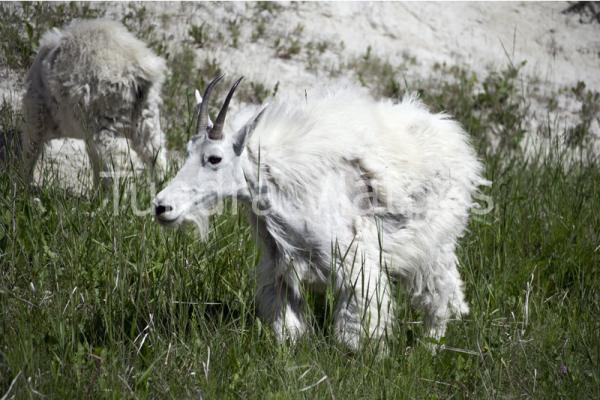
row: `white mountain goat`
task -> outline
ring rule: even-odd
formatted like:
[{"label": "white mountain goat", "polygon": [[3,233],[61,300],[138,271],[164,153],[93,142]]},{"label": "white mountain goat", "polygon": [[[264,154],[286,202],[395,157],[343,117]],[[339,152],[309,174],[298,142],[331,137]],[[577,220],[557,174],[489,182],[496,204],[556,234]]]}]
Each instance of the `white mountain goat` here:
[{"label": "white mountain goat", "polygon": [[389,333],[393,312],[390,282],[401,282],[411,296],[413,304],[424,313],[428,334],[437,339],[444,335],[448,319],[468,313],[455,253],[457,241],[465,229],[473,194],[482,182],[481,167],[465,133],[458,123],[441,114],[432,114],[415,98],[410,97],[398,104],[388,101],[377,102],[362,93],[346,90],[319,97],[296,101],[279,100],[265,108],[237,132],[223,135],[223,126],[229,102],[239,81],[232,87],[213,126],[209,125],[208,106],[210,92],[220,77],[209,84],[199,108],[197,133],[188,144],[188,157],[178,174],[154,199],[156,219],[163,225],[174,226],[183,221],[193,221],[202,224],[221,198],[234,197],[249,205],[250,218],[262,247],[261,259],[257,267],[257,304],[260,315],[272,324],[278,339],[296,339],[308,330],[303,313],[303,288],[321,291],[333,285],[336,301],[334,328],[336,338],[353,350],[359,349],[365,338],[378,339]]},{"label": "white mountain goat", "polygon": [[53,29],[43,34],[37,56],[27,75],[26,90],[23,101],[25,124],[22,136],[22,171],[26,180],[31,180],[36,161],[48,140],[65,137],[84,139],[96,182],[102,172],[109,172],[109,142],[112,137],[121,136],[129,139],[133,148],[146,164],[155,166],[159,174],[166,168],[166,156],[164,146],[164,135],[160,127],[159,115],[160,93],[166,69],[165,61],[153,53],[146,45],[131,34],[119,23],[110,20],[99,19],[74,21],[61,30]]}]

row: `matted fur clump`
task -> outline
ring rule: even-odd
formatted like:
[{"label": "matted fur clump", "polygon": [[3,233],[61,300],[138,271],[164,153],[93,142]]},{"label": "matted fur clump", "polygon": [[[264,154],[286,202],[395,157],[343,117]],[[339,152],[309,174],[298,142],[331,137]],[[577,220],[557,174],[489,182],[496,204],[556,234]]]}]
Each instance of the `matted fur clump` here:
[{"label": "matted fur clump", "polygon": [[164,146],[164,138],[159,119],[160,92],[164,79],[166,67],[164,60],[156,55],[142,42],[136,38],[120,23],[104,19],[89,20],[75,20],[61,29],[53,29],[43,34],[37,56],[27,75],[26,90],[23,102],[26,125],[22,136],[23,156],[23,172],[27,180],[31,179],[34,167],[45,142],[51,139],[68,137],[85,140],[96,180],[101,173],[110,169],[109,141],[112,137],[121,136],[129,139],[133,148],[145,163],[156,166],[160,172],[166,167],[166,156]]},{"label": "matted fur clump", "polygon": [[[279,339],[297,339],[309,329],[304,317],[303,289],[322,291],[332,286],[336,295],[334,331],[337,338],[352,349],[359,349],[364,338],[378,339],[388,334],[394,313],[390,287],[392,280],[402,283],[411,296],[414,306],[423,311],[429,335],[437,339],[444,336],[448,319],[468,313],[455,253],[458,239],[464,232],[477,186],[486,182],[481,176],[481,166],[463,129],[446,115],[430,113],[414,96],[397,103],[390,101],[376,101],[359,90],[340,90],[294,99],[278,99],[258,113],[238,131],[225,134],[209,124],[205,104],[212,89],[210,85],[201,104],[198,133],[188,144],[189,157],[177,175],[155,199],[157,220],[166,226],[193,219],[200,209],[209,214],[221,197],[236,197],[249,205],[250,218],[262,248],[261,259],[257,267],[257,304],[262,317],[271,323]],[[222,109],[226,111],[234,86]]]}]

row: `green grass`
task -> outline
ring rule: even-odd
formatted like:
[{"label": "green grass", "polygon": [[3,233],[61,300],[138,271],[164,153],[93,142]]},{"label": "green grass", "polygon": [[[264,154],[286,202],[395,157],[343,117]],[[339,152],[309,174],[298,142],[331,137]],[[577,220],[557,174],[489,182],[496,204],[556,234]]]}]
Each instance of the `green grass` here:
[{"label": "green grass", "polygon": [[[456,116],[471,134],[493,186],[482,191],[495,202],[491,213],[473,216],[458,253],[471,311],[467,318],[450,324],[443,350],[434,356],[419,342],[423,337],[420,316],[409,307],[406,295],[397,288],[397,323],[389,342],[389,356],[381,356],[368,349],[351,355],[330,337],[331,304],[312,296],[308,303],[317,310],[311,318],[315,333],[293,347],[276,344],[272,331],[255,317],[253,267],[259,256],[243,214],[230,209],[214,219],[208,242],[200,243],[191,229],[165,230],[149,216],[137,216],[125,186],[119,186],[119,206],[109,192],[98,192],[85,197],[71,195],[50,184],[27,192],[18,181],[11,161],[0,170],[0,397],[13,398],[246,398],[269,399],[333,398],[340,399],[371,398],[429,399],[464,398],[600,398],[600,170],[597,158],[587,153],[592,123],[600,112],[600,96],[581,84],[570,90],[581,105],[580,123],[566,132],[566,146],[545,158],[526,158],[520,148],[529,112],[518,65],[481,77],[459,68],[438,65],[426,82],[404,82],[400,68],[368,52],[337,73],[352,74],[376,96],[400,97],[407,91],[417,91],[435,111],[445,110]],[[165,127],[171,148],[182,149],[191,125],[192,90],[220,71],[217,59],[198,60],[187,47],[167,57],[171,71],[164,88]],[[4,103],[0,110],[0,135],[13,135],[19,128],[21,114]],[[143,12],[133,6],[125,22],[157,39],[159,33],[146,27]],[[137,208],[148,206],[152,194],[145,176],[133,181],[138,189]],[[18,68],[29,60],[36,43],[30,38],[27,45],[9,54]],[[259,100],[271,88],[249,84],[249,99]],[[258,2],[259,11],[276,12],[278,5]],[[580,148],[581,161],[570,161],[566,154]],[[191,36],[198,46],[203,34],[198,28]],[[326,51],[326,43],[305,50]],[[556,128],[541,125],[539,135]],[[165,44],[158,39],[153,47],[159,51]],[[201,74],[188,74],[200,64]],[[297,53],[282,45],[285,54]],[[498,139],[492,152],[492,137]]]},{"label": "green grass", "polygon": [[[599,274],[600,215],[596,204],[600,196],[600,171],[596,163],[566,168],[559,163],[526,166],[518,159],[506,164],[488,160],[487,176],[495,183],[486,193],[494,199],[494,212],[473,218],[467,236],[461,241],[460,260],[472,312],[464,321],[451,323],[445,345],[468,353],[446,350],[433,357],[417,340],[423,336],[414,312],[399,300],[398,320],[387,357],[379,358],[369,350],[352,356],[335,343],[324,326],[314,321],[316,333],[294,348],[276,345],[272,332],[258,321],[254,312],[252,267],[258,256],[242,214],[217,217],[208,243],[199,243],[191,231],[162,229],[149,217],[135,217],[129,200],[122,198],[118,216],[114,215],[112,199],[104,208],[101,192],[90,199],[76,198],[50,186],[29,195],[21,190],[10,172],[0,176],[2,211],[0,215],[0,389],[4,394],[15,376],[19,376],[10,392],[20,398],[37,397],[37,393],[57,397],[163,397],[304,398],[422,398],[473,397],[594,398],[599,394],[600,321]],[[138,201],[140,207],[150,201],[147,191]],[[301,391],[324,376],[328,378],[315,387]]]},{"label": "green grass", "polygon": [[[600,298],[599,293],[600,233],[600,170],[594,158],[567,164],[556,150],[553,156],[537,163],[527,162],[517,152],[485,156],[486,176],[495,183],[483,191],[495,201],[492,213],[474,217],[460,248],[461,271],[466,282],[472,312],[464,321],[451,324],[445,345],[466,351],[444,350],[434,357],[418,342],[422,335],[417,316],[406,304],[405,295],[398,293],[398,322],[390,342],[390,356],[381,358],[369,350],[351,356],[333,341],[322,317],[314,319],[315,334],[294,348],[276,345],[270,328],[263,326],[254,313],[252,268],[258,257],[243,215],[228,212],[216,219],[209,241],[201,244],[189,230],[163,230],[148,216],[135,216],[130,199],[121,197],[118,215],[114,214],[114,202],[108,192],[85,198],[72,196],[50,185],[31,193],[24,192],[10,168],[0,174],[1,205],[0,220],[0,391],[6,392],[16,376],[10,393],[20,398],[36,397],[39,393],[53,397],[158,397],[321,398],[421,398],[474,397],[594,398],[600,395]],[[148,204],[151,196],[143,179],[138,177],[138,209]],[[320,384],[301,391],[326,376]]]}]

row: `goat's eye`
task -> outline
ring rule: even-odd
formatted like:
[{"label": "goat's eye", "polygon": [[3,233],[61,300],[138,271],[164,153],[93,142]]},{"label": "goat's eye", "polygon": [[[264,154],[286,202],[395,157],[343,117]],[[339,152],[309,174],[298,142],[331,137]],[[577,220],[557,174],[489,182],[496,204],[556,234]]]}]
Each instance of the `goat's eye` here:
[{"label": "goat's eye", "polygon": [[208,162],[211,164],[215,165],[220,163],[222,159],[221,157],[217,156],[209,156],[208,158]]}]

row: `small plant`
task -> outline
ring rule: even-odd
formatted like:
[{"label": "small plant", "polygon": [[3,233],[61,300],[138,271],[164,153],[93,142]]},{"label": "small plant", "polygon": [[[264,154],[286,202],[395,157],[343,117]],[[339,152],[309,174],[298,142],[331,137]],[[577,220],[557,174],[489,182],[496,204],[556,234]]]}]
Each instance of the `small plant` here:
[{"label": "small plant", "polygon": [[251,35],[251,40],[252,42],[256,42],[264,37],[266,32],[266,26],[267,24],[265,18],[261,17],[258,17],[258,19],[255,25],[254,24],[254,29]]},{"label": "small plant", "polygon": [[258,13],[268,13],[272,15],[273,15],[280,12],[283,8],[283,6],[275,2],[271,1],[260,1],[255,3],[255,12]]},{"label": "small plant", "polygon": [[252,31],[250,39],[252,42],[256,42],[261,39],[265,38],[268,26],[277,13],[281,12],[282,6],[274,2],[259,2],[247,7],[247,12],[252,15],[250,22],[252,22],[254,27]]},{"label": "small plant", "polygon": [[304,25],[298,24],[292,32],[284,37],[277,37],[274,43],[275,53],[278,58],[286,59],[290,59],[294,56],[299,54],[302,50],[301,39],[300,39],[304,29]]},{"label": "small plant", "polygon": [[201,85],[198,87],[206,87],[210,81],[210,80],[219,75],[223,73],[216,58],[212,57],[212,58],[207,56],[198,72],[200,76]]},{"label": "small plant", "polygon": [[154,26],[150,23],[146,6],[133,3],[129,3],[128,6],[128,10],[121,19],[121,22],[131,31],[136,33],[140,39],[148,40],[154,33]]},{"label": "small plant", "polygon": [[566,9],[561,12],[564,14],[579,14],[579,23],[600,23],[600,7],[597,2],[581,1],[572,2]]},{"label": "small plant", "polygon": [[413,65],[413,66],[417,64],[417,60],[415,56],[410,54],[409,52],[405,50],[405,51],[402,52],[402,56],[404,63],[409,65]]},{"label": "small plant", "polygon": [[376,97],[387,97],[397,99],[402,95],[400,86],[397,79],[397,74],[403,69],[394,67],[390,62],[376,55],[372,54],[372,49],[369,45],[364,54],[349,62],[347,68],[353,70],[357,78],[362,85],[369,88]]},{"label": "small plant", "polygon": [[227,22],[227,26],[231,39],[231,46],[238,49],[240,34],[241,36],[240,22],[237,18],[235,19],[231,19]]},{"label": "small plant", "polygon": [[592,90],[586,90],[585,82],[579,81],[576,86],[571,89],[571,91],[577,101],[581,102],[580,114],[579,112],[580,122],[573,127],[568,128],[565,135],[565,142],[570,148],[581,146],[589,146],[593,139],[591,129],[590,129],[595,119],[600,125],[600,93]]},{"label": "small plant", "polygon": [[322,40],[316,42],[310,41],[305,45],[306,59],[307,69],[310,71],[317,71],[320,66],[320,59],[323,54],[330,47],[330,43],[326,41]]},{"label": "small plant", "polygon": [[526,132],[525,125],[528,104],[527,104],[523,95],[519,92],[518,81],[519,72],[525,64],[524,62],[516,66],[511,65],[499,72],[492,72],[483,82],[483,91],[477,95],[475,106],[482,111],[492,127],[493,135],[500,139],[498,146],[499,150],[504,150],[513,151],[517,150]]},{"label": "small plant", "polygon": [[503,154],[518,151],[525,135],[528,110],[529,105],[519,87],[519,71],[526,64],[522,63],[515,66],[510,65],[504,70],[490,72],[481,82],[474,73],[457,66],[448,66],[444,64],[434,64],[435,77],[431,79],[416,83],[415,87],[407,88],[407,91],[417,91],[421,96],[426,104],[430,105],[434,110],[448,113],[457,118],[476,140],[479,151],[495,152]]},{"label": "small plant", "polygon": [[204,22],[200,25],[192,25],[188,31],[189,36],[191,37],[194,45],[199,48],[203,48],[209,43],[210,39],[207,30],[206,24]]},{"label": "small plant", "polygon": [[251,82],[250,85],[251,90],[253,94],[253,98],[252,96],[251,102],[261,103],[270,95],[270,91],[261,83],[257,82]]},{"label": "small plant", "polygon": [[138,38],[142,40],[159,55],[165,55],[167,51],[164,34],[161,37],[156,30],[156,27],[145,5],[140,5],[136,3],[128,3],[128,10],[121,19],[121,21],[127,28],[131,32],[135,34]]},{"label": "small plant", "polygon": [[274,87],[270,91],[262,82],[250,81],[252,82],[247,82],[239,89],[238,95],[239,101],[243,102],[259,104],[264,102],[269,96],[275,96],[278,90],[279,82],[276,83]]}]

